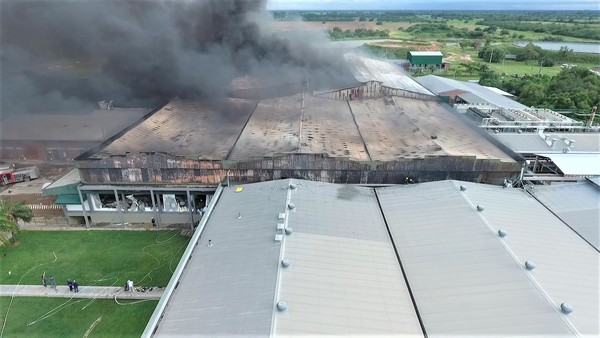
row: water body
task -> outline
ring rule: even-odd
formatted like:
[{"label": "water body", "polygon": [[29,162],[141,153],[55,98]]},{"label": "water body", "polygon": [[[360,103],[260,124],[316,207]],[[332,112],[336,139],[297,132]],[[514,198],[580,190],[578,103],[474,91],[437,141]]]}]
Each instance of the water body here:
[{"label": "water body", "polygon": [[[562,46],[566,46],[571,49],[575,52],[580,53],[587,53],[600,54],[600,43],[573,42],[550,42],[543,41],[539,42],[531,42],[535,45],[540,47],[545,50],[558,51]],[[520,41],[513,43],[517,46],[522,47],[526,46],[529,42]]]}]

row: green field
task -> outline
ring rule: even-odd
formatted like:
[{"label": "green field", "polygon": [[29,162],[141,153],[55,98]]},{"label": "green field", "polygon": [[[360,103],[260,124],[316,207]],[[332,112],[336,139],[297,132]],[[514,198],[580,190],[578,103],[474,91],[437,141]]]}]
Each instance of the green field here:
[{"label": "green field", "polygon": [[547,67],[541,67],[537,65],[537,61],[529,61],[528,63],[521,61],[516,61],[508,60],[501,64],[487,63],[491,69],[495,71],[499,74],[505,73],[509,75],[515,74],[526,75],[533,75],[537,74],[553,76],[559,73],[561,69],[559,66]]},{"label": "green field", "polygon": [[80,285],[123,286],[128,279],[132,279],[137,286],[166,286],[190,238],[181,236],[178,231],[23,231],[17,235],[17,245],[13,247],[0,247],[0,284],[16,284],[37,285],[41,284],[41,276],[44,271],[47,276],[55,276],[58,285],[66,284],[67,278],[76,279]]},{"label": "green field", "polygon": [[86,337],[86,331],[89,337],[139,337],[143,331],[158,301],[138,300],[119,301],[120,305],[113,300],[15,297],[11,302],[11,297],[0,297],[0,324],[2,328],[1,336],[6,338],[17,337],[62,337]]}]

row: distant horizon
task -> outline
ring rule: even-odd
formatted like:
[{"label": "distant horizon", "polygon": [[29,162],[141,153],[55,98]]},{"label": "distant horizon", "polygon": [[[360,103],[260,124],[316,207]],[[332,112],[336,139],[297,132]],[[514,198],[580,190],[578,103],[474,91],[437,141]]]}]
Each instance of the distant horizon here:
[{"label": "distant horizon", "polygon": [[363,12],[374,12],[378,11],[397,12],[405,11],[414,12],[418,11],[439,12],[510,12],[583,12],[600,12],[600,9],[551,9],[476,9],[453,9],[449,10],[439,9],[365,9],[331,8],[323,9],[321,8],[317,9],[313,8],[297,9],[277,9],[267,8],[268,11],[332,11]]},{"label": "distant horizon", "polygon": [[415,0],[409,1],[391,0],[281,0],[267,0],[267,10],[334,10],[338,11],[345,10],[381,10],[414,11],[422,10],[453,11],[600,11],[600,3],[596,0],[531,0],[524,2],[521,0],[506,0],[502,1],[496,0],[487,1],[461,0]]}]

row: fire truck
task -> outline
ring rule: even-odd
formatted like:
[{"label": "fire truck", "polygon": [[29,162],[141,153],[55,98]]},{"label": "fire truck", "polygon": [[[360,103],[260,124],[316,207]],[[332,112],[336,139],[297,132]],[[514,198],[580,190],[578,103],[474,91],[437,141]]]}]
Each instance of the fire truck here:
[{"label": "fire truck", "polygon": [[14,165],[7,166],[5,165],[0,165],[0,185],[5,185],[19,182],[28,181],[38,178],[40,175],[39,170],[36,166],[16,169]]}]

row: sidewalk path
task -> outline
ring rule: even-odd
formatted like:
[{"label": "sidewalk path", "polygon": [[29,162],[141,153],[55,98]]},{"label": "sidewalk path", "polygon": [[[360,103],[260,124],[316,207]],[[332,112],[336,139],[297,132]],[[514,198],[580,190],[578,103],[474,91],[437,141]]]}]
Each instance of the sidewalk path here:
[{"label": "sidewalk path", "polygon": [[144,299],[159,300],[163,293],[163,288],[155,288],[151,291],[147,291],[143,292],[139,291],[127,292],[123,290],[123,287],[99,286],[79,286],[79,293],[70,292],[67,286],[57,286],[57,289],[51,289],[50,286],[46,287],[39,285],[0,285],[0,296],[5,296],[26,297],[47,297],[70,298],[85,298],[114,299],[116,297],[121,300],[134,299]]}]

